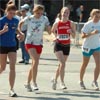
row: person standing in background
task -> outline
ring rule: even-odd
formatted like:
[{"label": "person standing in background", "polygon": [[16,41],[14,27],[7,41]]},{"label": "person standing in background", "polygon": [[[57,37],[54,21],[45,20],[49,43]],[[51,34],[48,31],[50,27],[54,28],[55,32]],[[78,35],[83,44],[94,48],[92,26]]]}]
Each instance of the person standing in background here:
[{"label": "person standing in background", "polygon": [[[22,54],[22,61],[19,61],[19,63],[22,63],[29,64],[29,58],[30,58],[28,53],[25,48],[25,40],[21,42],[20,41],[20,45]],[[27,17],[26,13],[27,13],[26,9],[24,8],[21,9],[21,16],[22,14],[21,19],[22,20],[26,17]],[[27,26],[27,25],[22,25],[21,30],[25,35],[26,38]]]},{"label": "person standing in background", "polygon": [[83,5],[80,5],[80,7],[76,9],[76,11],[78,22],[86,22],[86,13]]},{"label": "person standing in background", "polygon": [[30,11],[30,6],[27,4],[23,4],[25,5],[21,6],[21,9],[25,9],[26,11],[26,16],[31,16],[32,15]]}]

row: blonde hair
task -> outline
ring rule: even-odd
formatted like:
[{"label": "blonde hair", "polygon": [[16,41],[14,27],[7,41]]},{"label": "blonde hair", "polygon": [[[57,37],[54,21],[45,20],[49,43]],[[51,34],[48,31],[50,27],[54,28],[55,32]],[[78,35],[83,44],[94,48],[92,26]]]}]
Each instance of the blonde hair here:
[{"label": "blonde hair", "polygon": [[33,9],[33,12],[38,12],[36,11],[43,10],[44,12],[44,6],[42,5],[35,5]]},{"label": "blonde hair", "polygon": [[90,16],[92,20],[93,16],[97,14],[98,13],[100,13],[100,10],[98,9],[94,9],[90,12]]},{"label": "blonde hair", "polygon": [[68,9],[70,13],[70,11],[68,7],[63,7],[60,12],[60,13],[57,14],[57,18],[61,19],[62,16],[61,15],[62,11],[66,9]]}]

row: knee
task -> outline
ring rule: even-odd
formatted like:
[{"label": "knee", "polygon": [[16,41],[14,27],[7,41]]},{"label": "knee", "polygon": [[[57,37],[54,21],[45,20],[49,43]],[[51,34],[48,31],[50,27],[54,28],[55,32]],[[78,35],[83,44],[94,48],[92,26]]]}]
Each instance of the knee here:
[{"label": "knee", "polygon": [[33,60],[33,64],[35,65],[39,63],[39,60]]},{"label": "knee", "polygon": [[3,73],[1,72],[5,71],[5,67],[2,67],[1,65],[0,69],[0,73]]},{"label": "knee", "polygon": [[63,60],[60,64],[61,67],[64,68],[65,68],[65,62]]}]

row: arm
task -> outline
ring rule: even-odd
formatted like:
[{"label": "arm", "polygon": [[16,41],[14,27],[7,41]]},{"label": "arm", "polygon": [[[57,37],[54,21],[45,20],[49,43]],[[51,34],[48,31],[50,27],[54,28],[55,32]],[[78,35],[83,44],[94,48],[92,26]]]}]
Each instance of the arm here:
[{"label": "arm", "polygon": [[1,35],[8,31],[8,26],[6,25],[5,24],[2,30],[0,30],[0,35]]},{"label": "arm", "polygon": [[49,34],[51,34],[51,26],[49,25],[50,26],[46,26],[46,29]]},{"label": "arm", "polygon": [[92,32],[88,34],[83,32],[82,34],[82,38],[86,38],[96,34],[98,34],[98,30],[96,30],[92,31]]},{"label": "arm", "polygon": [[19,41],[23,41],[25,37],[24,33],[21,31],[21,28],[24,23],[24,21],[20,21],[18,26],[17,33],[17,37]]},{"label": "arm", "polygon": [[54,35],[56,38],[57,34],[56,31],[57,33],[57,29],[58,23],[54,23],[52,27],[51,31]]},{"label": "arm", "polygon": [[73,36],[71,37],[75,38],[76,26],[74,22],[71,22],[71,30],[68,30],[68,32]]}]

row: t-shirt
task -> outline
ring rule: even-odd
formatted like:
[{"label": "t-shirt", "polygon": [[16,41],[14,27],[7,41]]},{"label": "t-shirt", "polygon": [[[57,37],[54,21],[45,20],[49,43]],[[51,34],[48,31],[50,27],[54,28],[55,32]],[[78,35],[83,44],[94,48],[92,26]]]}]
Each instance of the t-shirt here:
[{"label": "t-shirt", "polygon": [[16,19],[15,17],[10,20],[5,16],[1,18],[0,19],[0,30],[2,30],[5,24],[8,25],[8,31],[0,35],[0,46],[7,47],[11,47],[16,46],[16,39],[15,38],[16,34],[16,30],[18,26],[19,21],[18,21],[17,17]]},{"label": "t-shirt", "polygon": [[41,45],[43,44],[43,32],[45,28],[45,26],[49,26],[50,24],[48,18],[46,16],[42,16],[38,19],[35,18],[33,14],[32,16],[28,17],[27,17],[22,21],[24,21],[24,25],[27,25],[27,33],[26,37],[25,44]]},{"label": "t-shirt", "polygon": [[99,33],[91,36],[84,39],[83,46],[83,47],[91,49],[95,49],[99,47],[100,47],[100,41],[99,37],[100,33],[100,21],[97,23],[95,23],[91,20],[87,22],[82,29],[82,33],[83,32],[87,34],[90,34],[92,31],[97,30],[99,31]]}]

